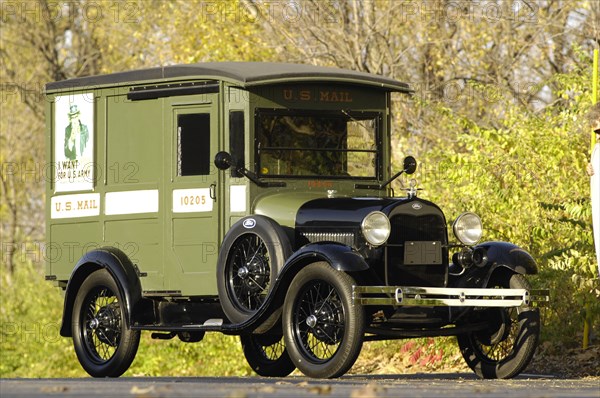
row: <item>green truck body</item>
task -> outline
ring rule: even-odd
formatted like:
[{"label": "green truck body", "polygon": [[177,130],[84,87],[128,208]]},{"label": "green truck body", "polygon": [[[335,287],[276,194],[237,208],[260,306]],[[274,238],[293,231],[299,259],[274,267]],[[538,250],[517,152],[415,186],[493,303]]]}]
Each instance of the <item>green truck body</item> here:
[{"label": "green truck body", "polygon": [[[482,228],[479,216],[467,212],[456,218],[452,228],[459,244],[450,243],[446,217],[438,205],[418,197],[415,185],[403,196],[395,197],[390,183],[402,173],[415,173],[416,159],[407,156],[401,171],[391,169],[391,92],[411,93],[409,85],[381,76],[333,68],[291,64],[230,62],[180,65],[73,79],[47,84],[47,160],[53,172],[46,186],[47,279],[66,293],[61,335],[73,338],[78,359],[90,376],[120,376],[134,360],[142,329],[153,331],[153,338],[199,342],[208,331],[240,335],[247,362],[262,376],[284,376],[297,368],[310,377],[337,377],[349,370],[358,356],[364,340],[456,335],[467,364],[481,377],[507,378],[519,374],[529,363],[539,335],[539,315],[532,303],[547,301],[547,292],[532,291],[523,275],[537,273],[536,262],[527,252],[508,242],[480,242]],[[488,354],[497,344],[505,346],[503,355]]]},{"label": "green truck body", "polygon": [[[231,63],[190,68],[172,76],[160,70],[145,74],[137,72],[124,73],[112,79],[87,78],[48,85],[47,157],[57,173],[84,173],[84,178],[54,177],[47,185],[46,194],[49,199],[46,212],[48,239],[52,254],[48,257],[47,274],[63,285],[68,281],[75,262],[89,250],[105,246],[114,246],[127,253],[145,276],[141,281],[144,292],[150,294],[217,295],[215,266],[220,243],[230,226],[248,214],[268,214],[283,225],[293,227],[297,208],[309,198],[326,197],[329,189],[349,195],[382,195],[379,191],[355,192],[353,181],[329,180],[290,181],[285,188],[261,188],[244,178],[221,172],[213,165],[212,160],[217,152],[231,149],[231,123],[240,123],[248,143],[255,140],[253,116],[256,109],[313,109],[339,111],[349,109],[381,114],[382,132],[388,129],[387,111],[390,90],[408,91],[408,86],[383,78],[365,81],[360,73],[332,77],[333,71],[323,68],[290,68],[289,77],[280,65]],[[85,108],[93,135],[88,144],[91,148],[90,156],[76,166],[74,161],[65,160],[62,150],[62,126],[57,124],[60,103],[66,102]],[[210,135],[201,143],[204,168],[198,175],[182,175],[178,170],[178,122],[187,116],[202,129],[210,129]],[[389,137],[382,134],[383,162],[389,165]],[[247,165],[257,162],[251,147],[244,147]],[[87,189],[72,192],[68,186],[84,183]],[[385,179],[389,174],[389,166],[382,171]],[[241,113],[241,120],[235,120],[236,113]],[[185,94],[185,90],[199,94]]]}]

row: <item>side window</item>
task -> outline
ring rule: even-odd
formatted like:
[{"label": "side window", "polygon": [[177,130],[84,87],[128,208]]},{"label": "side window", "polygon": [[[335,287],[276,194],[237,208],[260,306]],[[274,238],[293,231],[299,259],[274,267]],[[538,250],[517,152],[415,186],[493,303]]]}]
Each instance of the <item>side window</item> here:
[{"label": "side window", "polygon": [[177,124],[177,132],[178,136],[177,147],[178,162],[177,164],[178,176],[206,175],[210,174],[210,114],[206,113],[200,114],[192,114],[178,115]]},{"label": "side window", "polygon": [[[244,111],[230,111],[229,118],[229,129],[230,153],[239,168],[245,166],[245,150]],[[231,175],[233,177],[242,177],[242,175],[232,168]]]}]

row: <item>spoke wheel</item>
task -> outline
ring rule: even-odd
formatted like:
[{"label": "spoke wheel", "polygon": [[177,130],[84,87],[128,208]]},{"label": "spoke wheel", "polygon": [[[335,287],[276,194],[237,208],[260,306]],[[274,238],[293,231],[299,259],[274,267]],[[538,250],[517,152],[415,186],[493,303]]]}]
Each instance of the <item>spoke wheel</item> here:
[{"label": "spoke wheel", "polygon": [[[220,249],[217,267],[217,286],[220,302],[225,314],[230,321],[237,324],[245,322],[255,314],[263,306],[282,267],[292,251],[288,238],[281,226],[267,216],[253,215],[242,219],[234,224],[226,235]],[[275,316],[271,322],[276,323],[280,318]],[[273,308],[274,313],[282,307]]]},{"label": "spoke wheel", "polygon": [[[489,321],[489,326],[487,330],[458,336],[458,343],[464,358],[469,367],[481,378],[500,378],[504,379],[515,377],[525,369],[533,357],[538,342],[540,329],[540,318],[538,309],[526,307],[517,307],[513,308],[481,310],[477,315],[479,321],[483,318]],[[491,286],[530,289],[529,284],[522,275],[514,274],[502,280],[498,280]]]},{"label": "spoke wheel", "polygon": [[86,304],[83,316],[83,334],[85,346],[90,356],[95,362],[100,363],[106,362],[112,358],[120,342],[121,336],[121,315],[120,304],[114,292],[106,287],[95,287],[88,295],[85,299]]},{"label": "spoke wheel", "polygon": [[323,363],[332,358],[338,349],[345,330],[344,317],[344,309],[339,295],[333,285],[321,280],[315,280],[305,285],[299,296],[294,316],[295,334],[305,355],[316,363]]},{"label": "spoke wheel", "polygon": [[118,377],[127,370],[134,358],[138,348],[140,335],[139,331],[132,331],[125,326],[125,318],[122,306],[123,302],[115,282],[106,270],[98,270],[89,275],[81,286],[74,303],[72,328],[75,350],[82,367],[91,375],[95,377]]},{"label": "spoke wheel", "polygon": [[296,368],[288,355],[283,337],[280,333],[279,335],[242,335],[240,338],[244,354],[249,365],[257,374],[267,377],[284,377],[290,374]]},{"label": "spoke wheel", "polygon": [[364,315],[362,307],[353,305],[351,292],[354,281],[349,275],[331,268],[328,263],[318,262],[306,267],[294,278],[286,296],[284,307],[284,335],[290,356],[298,368],[306,375],[311,377],[328,378],[341,376],[352,367],[362,347],[364,329]]},{"label": "spoke wheel", "polygon": [[229,296],[232,302],[240,311],[247,312],[254,312],[263,304],[270,286],[271,280],[271,263],[269,254],[265,242],[257,235],[250,233],[241,236],[236,240],[232,247],[226,268],[227,272],[228,290]]}]

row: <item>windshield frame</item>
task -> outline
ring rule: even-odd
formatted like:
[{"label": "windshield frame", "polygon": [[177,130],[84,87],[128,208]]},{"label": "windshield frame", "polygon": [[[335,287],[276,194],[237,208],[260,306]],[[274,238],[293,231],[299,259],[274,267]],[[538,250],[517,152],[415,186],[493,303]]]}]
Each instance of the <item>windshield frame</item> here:
[{"label": "windshield frame", "polygon": [[[339,109],[334,110],[301,109],[283,108],[255,108],[254,113],[254,170],[256,175],[262,179],[268,178],[287,179],[311,179],[334,180],[381,180],[383,176],[383,133],[384,123],[382,111],[374,110]],[[260,148],[259,133],[261,116],[269,116],[328,117],[336,117],[345,118],[349,120],[374,120],[374,137],[375,149],[328,149],[333,152],[373,153],[375,164],[372,168],[374,172],[372,176],[328,175],[308,174],[304,175],[286,174],[265,174],[261,173],[261,151],[266,150],[291,150],[309,151],[314,148],[308,148],[304,149],[300,148],[281,147],[271,148]]]}]

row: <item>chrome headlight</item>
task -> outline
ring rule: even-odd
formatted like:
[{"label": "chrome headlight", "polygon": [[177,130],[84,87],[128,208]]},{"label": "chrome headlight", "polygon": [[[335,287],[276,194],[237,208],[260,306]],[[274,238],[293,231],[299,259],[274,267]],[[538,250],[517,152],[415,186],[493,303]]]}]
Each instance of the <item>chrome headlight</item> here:
[{"label": "chrome headlight", "polygon": [[387,216],[383,213],[379,211],[373,211],[364,218],[361,224],[362,233],[369,244],[373,246],[379,246],[385,243],[390,236],[391,228],[390,222]]},{"label": "chrome headlight", "polygon": [[475,245],[482,237],[483,231],[482,222],[479,216],[471,212],[467,212],[460,215],[453,223],[453,232],[459,241],[466,245]]}]

